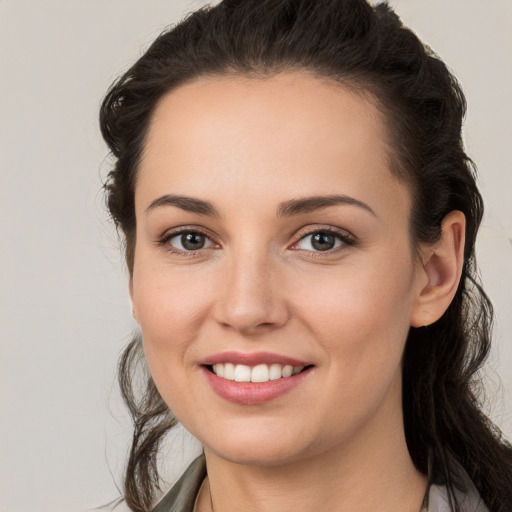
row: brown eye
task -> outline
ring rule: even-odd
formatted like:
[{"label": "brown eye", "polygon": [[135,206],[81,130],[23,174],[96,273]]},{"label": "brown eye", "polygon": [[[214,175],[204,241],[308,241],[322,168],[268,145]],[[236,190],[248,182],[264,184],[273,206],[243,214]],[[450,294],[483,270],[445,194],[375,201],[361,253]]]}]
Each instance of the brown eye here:
[{"label": "brown eye", "polygon": [[177,250],[182,251],[196,251],[208,247],[212,244],[211,240],[205,235],[203,233],[190,231],[191,232],[183,232],[169,238],[167,243]]},{"label": "brown eye", "polygon": [[305,235],[296,243],[294,247],[303,250],[315,252],[325,252],[338,249],[344,246],[349,246],[354,244],[354,240],[348,234],[340,233],[329,230],[316,230]]},{"label": "brown eye", "polygon": [[319,233],[312,235],[311,242],[312,247],[319,251],[323,251],[331,249],[335,247],[336,239],[333,235],[325,233]]}]

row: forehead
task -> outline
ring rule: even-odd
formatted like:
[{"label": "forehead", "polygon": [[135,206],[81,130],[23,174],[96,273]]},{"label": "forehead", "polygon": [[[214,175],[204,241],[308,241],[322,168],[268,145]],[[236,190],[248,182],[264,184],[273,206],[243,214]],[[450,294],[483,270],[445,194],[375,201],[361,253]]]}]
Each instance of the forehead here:
[{"label": "forehead", "polygon": [[[233,136],[231,141],[226,140],[226,145],[232,147],[246,135],[268,143],[274,141],[285,147],[297,140],[307,137],[314,142],[320,138],[326,146],[333,142],[340,147],[347,139],[348,131],[352,131],[351,144],[357,140],[362,143],[370,137],[382,144],[388,138],[384,123],[375,98],[367,91],[346,86],[330,80],[317,78],[306,72],[297,71],[266,77],[251,77],[235,75],[206,76],[185,84],[164,95],[155,108],[149,127],[146,149],[150,151],[155,144],[179,139],[192,138],[198,142],[216,133]],[[174,122],[173,133],[168,132]],[[240,135],[233,139],[235,133]]]},{"label": "forehead", "polygon": [[395,189],[404,187],[390,171],[388,138],[382,116],[371,95],[336,83],[318,79],[304,72],[292,72],[265,78],[251,78],[236,76],[205,77],[179,87],[163,97],[157,106],[150,124],[139,173],[136,197],[146,202],[162,193],[184,193],[215,200],[212,196],[227,197],[230,192],[259,195],[261,207],[264,199],[282,200],[284,195],[317,195],[341,193],[357,197],[363,195],[366,201],[394,200]]}]

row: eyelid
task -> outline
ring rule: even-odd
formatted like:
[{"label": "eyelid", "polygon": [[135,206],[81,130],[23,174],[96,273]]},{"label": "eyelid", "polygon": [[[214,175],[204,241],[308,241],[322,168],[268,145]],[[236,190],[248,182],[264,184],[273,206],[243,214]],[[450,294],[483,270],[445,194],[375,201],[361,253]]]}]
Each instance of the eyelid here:
[{"label": "eyelid", "polygon": [[[157,245],[164,247],[164,249],[171,253],[185,256],[186,257],[196,257],[201,253],[218,248],[221,245],[215,241],[215,237],[206,229],[202,227],[191,225],[187,225],[169,229],[164,232],[157,240]],[[195,250],[185,251],[179,249],[167,243],[171,240],[171,239],[184,233],[197,233],[202,235],[209,239],[211,243],[210,246]]]},{"label": "eyelid", "polygon": [[[353,246],[356,242],[356,237],[351,233],[345,229],[329,226],[316,225],[315,227],[307,226],[300,229],[295,236],[295,240],[289,248],[293,250],[300,250],[313,253],[320,255],[323,254],[328,255],[344,249],[348,246]],[[342,241],[342,246],[340,247],[324,251],[309,251],[305,249],[294,248],[299,242],[308,236],[319,233],[328,233],[335,236]]]},{"label": "eyelid", "polygon": [[[313,254],[317,257],[327,256],[336,253],[356,244],[357,239],[354,235],[345,229],[340,228],[328,225],[308,225],[300,229],[294,236],[295,239],[289,249],[307,252]],[[194,225],[185,225],[169,229],[162,234],[157,240],[157,245],[162,246],[170,253],[181,255],[188,257],[196,257],[202,253],[220,248],[222,246],[215,239],[216,237],[206,228]],[[306,249],[294,248],[300,241],[309,236],[319,232],[328,233],[334,235],[342,242],[342,246],[324,251],[311,251]],[[168,244],[169,240],[184,233],[199,233],[210,239],[211,245],[197,250],[185,251],[176,248]]]}]

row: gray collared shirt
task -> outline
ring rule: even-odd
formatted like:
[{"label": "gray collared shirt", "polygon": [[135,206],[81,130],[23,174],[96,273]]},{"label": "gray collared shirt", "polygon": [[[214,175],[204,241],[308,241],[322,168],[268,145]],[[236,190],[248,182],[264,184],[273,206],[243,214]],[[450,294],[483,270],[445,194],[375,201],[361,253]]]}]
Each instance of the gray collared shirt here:
[{"label": "gray collared shirt", "polygon": [[[196,498],[202,483],[206,475],[206,468],[205,457],[201,455],[193,461],[182,476],[157,504],[152,512],[193,512]],[[456,491],[458,501],[462,512],[489,512],[466,472],[459,464],[452,462],[452,468],[464,483],[466,488],[466,493]],[[451,512],[450,502],[448,496],[446,486],[430,485],[428,489],[420,512]]]}]

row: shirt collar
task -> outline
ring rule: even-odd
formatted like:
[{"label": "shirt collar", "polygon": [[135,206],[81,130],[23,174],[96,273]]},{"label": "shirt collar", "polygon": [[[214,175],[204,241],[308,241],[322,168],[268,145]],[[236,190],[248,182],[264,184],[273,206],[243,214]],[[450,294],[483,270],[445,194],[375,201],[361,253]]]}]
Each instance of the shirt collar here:
[{"label": "shirt collar", "polygon": [[[200,455],[190,465],[173,487],[156,505],[152,512],[193,512],[195,501],[201,485],[206,475],[206,464],[204,455]],[[461,512],[488,512],[473,483],[461,465],[453,459],[450,462],[450,469],[457,478],[463,485],[464,491],[456,489],[455,493]],[[432,484],[429,474],[429,482],[420,512],[452,512],[449,495],[446,486]]]}]

